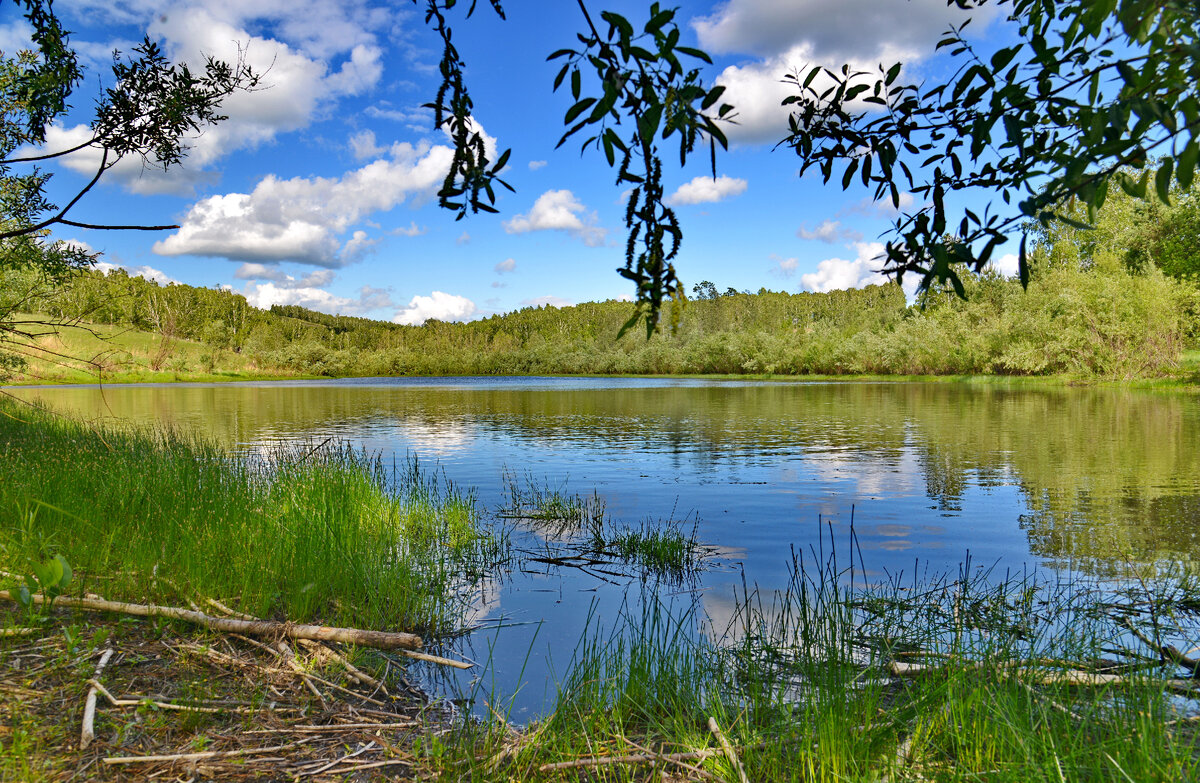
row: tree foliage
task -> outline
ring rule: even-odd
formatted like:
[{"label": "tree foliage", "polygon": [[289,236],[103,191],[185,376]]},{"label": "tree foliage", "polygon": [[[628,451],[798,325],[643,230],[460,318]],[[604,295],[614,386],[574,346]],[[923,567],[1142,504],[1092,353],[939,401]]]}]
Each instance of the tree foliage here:
[{"label": "tree foliage", "polygon": [[[49,127],[70,110],[70,98],[84,76],[68,36],[47,0],[15,0],[33,28],[34,50],[4,54],[0,70],[0,180],[4,223],[0,240],[44,236],[43,232],[57,224],[86,228],[161,229],[174,226],[106,225],[79,222],[66,216],[110,168],[129,155],[140,156],[145,163],[165,168],[180,162],[186,152],[186,136],[225,118],[218,110],[222,99],[236,90],[254,88],[259,78],[246,66],[208,58],[201,73],[195,73],[186,65],[169,63],[157,45],[148,39],[135,46],[129,58],[114,51],[111,83],[97,100],[89,138],[72,148],[20,155],[21,148],[44,144]],[[44,190],[49,177],[36,166],[40,162],[63,157],[87,148],[100,149],[100,161],[92,178],[61,209],[47,200]],[[26,166],[20,174],[13,167]]]},{"label": "tree foliage", "polygon": [[[707,53],[680,44],[681,32],[675,21],[676,11],[652,2],[640,32],[626,17],[611,11],[601,12],[602,33],[583,0],[577,1],[587,28],[577,35],[579,48],[563,48],[550,55],[549,60],[565,59],[552,85],[556,91],[568,80],[573,103],[564,116],[565,131],[558,146],[583,131],[592,131],[581,147],[602,150],[609,165],[617,170],[617,185],[632,185],[624,218],[627,234],[624,266],[616,271],[635,284],[638,308],[622,329],[622,333],[644,317],[648,336],[656,330],[665,301],[686,298],[672,262],[678,254],[683,232],[673,211],[665,202],[660,142],[677,141],[681,167],[699,144],[707,141],[714,175],[716,147],[728,145],[718,121],[732,118],[732,106],[718,103],[725,88],[705,86],[698,67],[684,67],[685,58],[711,65]],[[444,46],[440,70],[442,81],[434,101],[426,106],[435,110],[434,128],[450,130],[456,155],[438,197],[441,206],[457,212],[457,220],[475,211],[496,212],[494,183],[512,190],[499,176],[511,152],[505,149],[492,164],[471,113],[473,106],[464,77],[464,60],[454,46],[446,13],[458,5],[457,0],[426,0],[426,22],[440,35]],[[584,95],[585,76],[592,76],[598,88],[595,95]],[[495,12],[504,18],[500,0],[489,0]],[[469,17],[477,5],[472,0],[465,15]]]},{"label": "tree foliage", "polygon": [[[675,213],[664,201],[663,164],[658,145],[676,137],[681,168],[700,142],[708,141],[713,177],[716,173],[716,146],[727,147],[727,140],[717,121],[731,117],[732,106],[719,102],[725,87],[705,87],[698,68],[685,68],[681,56],[711,65],[711,58],[701,50],[679,45],[681,33],[674,21],[676,12],[653,3],[640,33],[625,17],[607,10],[600,15],[607,28],[602,35],[583,2],[578,0],[589,30],[578,36],[581,48],[557,50],[548,59],[565,59],[553,85],[557,91],[569,74],[573,103],[563,118],[567,128],[558,145],[589,129],[592,133],[581,146],[602,149],[609,165],[617,168],[617,185],[632,185],[626,204],[624,223],[628,231],[624,266],[617,271],[636,285],[638,309],[622,329],[622,333],[638,321],[645,309],[647,337],[655,331],[664,300],[686,298],[672,262],[678,255],[683,233]],[[583,74],[591,74],[601,88],[598,95],[583,96]],[[623,117],[630,120],[624,135],[617,130]]]},{"label": "tree foliage", "polygon": [[[829,183],[841,169],[840,185],[847,189],[856,179],[899,208],[901,189],[909,190],[925,203],[898,219],[886,250],[886,269],[900,279],[906,273],[920,274],[922,287],[948,282],[963,295],[960,269],[982,270],[997,248],[1031,219],[1045,226],[1055,219],[1086,227],[1116,185],[1127,194],[1167,200],[1172,180],[1185,190],[1192,185],[1200,149],[1200,5],[1186,0],[996,0],[1015,26],[1018,40],[984,58],[964,35],[965,26],[951,29],[939,42],[959,63],[951,78],[931,86],[902,83],[899,64],[881,68],[876,76],[846,66],[839,70],[817,68],[787,77],[798,91],[784,102],[794,110],[785,143],[801,158],[801,173],[815,167]],[[955,208],[953,200],[973,193],[1003,200],[1005,207],[997,212]],[[990,0],[947,0],[963,9],[981,8]],[[1020,252],[1022,281],[1029,279],[1024,240]],[[1071,205],[1083,204],[1088,220],[1080,220]]]},{"label": "tree foliage", "polygon": [[[145,329],[149,353],[111,356],[108,369],[196,371],[196,354],[213,357],[205,372],[222,365],[222,351],[241,353],[226,366],[241,367],[248,361],[284,372],[331,376],[712,373],[948,375],[952,374],[1040,375],[1062,373],[1091,377],[1137,378],[1173,372],[1189,330],[1195,339],[1199,300],[1194,289],[1156,271],[1130,272],[1123,263],[1102,258],[1093,265],[1035,263],[1029,289],[992,273],[964,277],[969,299],[961,300],[949,289],[929,289],[920,303],[909,306],[900,287],[894,284],[825,293],[733,292],[688,302],[688,316],[673,333],[666,330],[647,339],[632,332],[614,341],[613,335],[636,308],[632,303],[611,301],[560,308],[533,307],[468,323],[429,322],[419,327],[320,313],[293,305],[256,310],[235,292],[178,285],[165,286],[120,272],[80,274],[42,303],[49,316]],[[17,290],[25,283],[14,273],[0,278],[0,291]],[[183,340],[202,341],[210,350],[182,347]],[[664,318],[678,303],[667,302]]]}]

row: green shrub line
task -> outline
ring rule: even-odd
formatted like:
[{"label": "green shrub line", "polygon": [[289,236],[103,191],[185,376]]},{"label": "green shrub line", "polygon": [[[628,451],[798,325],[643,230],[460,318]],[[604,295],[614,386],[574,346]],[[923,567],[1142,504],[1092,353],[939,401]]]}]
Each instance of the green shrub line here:
[{"label": "green shrub line", "polygon": [[[130,380],[275,376],[357,377],[470,375],[692,375],[840,377],[988,376],[1010,378],[1049,377],[1124,382],[1170,378],[1196,384],[1194,349],[1200,339],[1200,289],[1195,281],[1168,278],[1152,266],[1139,272],[1102,259],[1088,267],[1048,265],[1038,270],[1026,291],[1019,282],[988,273],[966,279],[967,301],[945,291],[930,291],[911,306],[894,283],[825,293],[735,292],[669,305],[663,322],[672,323],[672,308],[680,308],[677,328],[651,337],[631,333],[616,337],[632,311],[630,302],[606,301],[563,307],[532,307],[467,323],[432,322],[411,326],[320,313],[293,306],[257,310],[235,293],[179,285],[165,286],[122,274],[84,273],[59,290],[47,291],[39,306],[52,317],[144,330],[124,348],[116,337],[105,361],[105,376]],[[0,271],[0,290],[21,290],[20,270]],[[79,372],[44,367],[39,375],[78,381]]]}]

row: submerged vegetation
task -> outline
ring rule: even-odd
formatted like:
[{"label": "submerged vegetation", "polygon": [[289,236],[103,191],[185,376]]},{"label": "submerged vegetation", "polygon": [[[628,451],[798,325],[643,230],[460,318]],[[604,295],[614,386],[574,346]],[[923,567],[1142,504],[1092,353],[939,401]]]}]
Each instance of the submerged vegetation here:
[{"label": "submerged vegetation", "polygon": [[506,500],[497,515],[523,525],[537,534],[538,550],[522,552],[527,561],[557,568],[571,567],[604,579],[605,575],[620,578],[632,574],[646,579],[679,582],[695,578],[714,552],[698,541],[695,522],[688,533],[684,533],[684,523],[676,520],[644,521],[636,527],[616,523],[606,511],[603,499],[595,494],[586,497],[567,493],[564,488],[548,489],[528,474],[522,481],[509,474],[506,478]]},{"label": "submerged vegetation", "polygon": [[1096,584],[1041,581],[1030,576],[999,576],[966,564],[956,577],[896,578],[883,584],[855,587],[853,570],[839,568],[836,557],[813,553],[811,558],[796,557],[791,584],[772,596],[750,589],[736,598],[727,625],[712,627],[693,605],[680,608],[645,594],[607,628],[595,621],[560,682],[555,712],[516,737],[501,723],[466,723],[446,746],[446,770],[458,779],[649,780],[661,775],[680,780],[834,781],[917,780],[1191,780],[1200,769],[1193,724],[1200,705],[1200,682],[1191,678],[1197,663],[1170,645],[1195,643],[1200,631],[1193,605],[1198,583],[1185,573],[1145,580],[1124,596]]}]

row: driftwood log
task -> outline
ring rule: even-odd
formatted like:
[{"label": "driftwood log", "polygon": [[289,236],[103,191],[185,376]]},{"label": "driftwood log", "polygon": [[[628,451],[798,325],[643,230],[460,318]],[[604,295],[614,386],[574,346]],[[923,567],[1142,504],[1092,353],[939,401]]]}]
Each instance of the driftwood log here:
[{"label": "driftwood log", "polygon": [[[1051,671],[1034,667],[1025,667],[1017,665],[997,667],[997,671],[1008,674],[1025,676],[1037,684],[1094,687],[1113,685],[1122,685],[1130,682],[1129,678],[1122,675],[1074,670]],[[890,674],[895,677],[906,677],[927,675],[947,671],[945,667],[895,661],[891,661],[887,667]],[[1156,680],[1169,690],[1178,693],[1193,695],[1200,691],[1200,684],[1195,680],[1173,678],[1160,681]],[[982,669],[983,665],[974,667]]]},{"label": "driftwood log", "polygon": [[[358,629],[288,623],[266,620],[246,620],[211,616],[198,611],[157,605],[128,603],[86,598],[77,598],[62,596],[54,600],[57,605],[101,612],[111,612],[138,616],[163,617],[185,621],[218,631],[261,636],[336,642],[366,646],[378,649],[419,649],[422,645],[421,637],[410,633],[374,631]],[[8,591],[0,591],[0,599],[16,600]],[[45,599],[40,595],[32,595],[33,602],[41,604]]]}]

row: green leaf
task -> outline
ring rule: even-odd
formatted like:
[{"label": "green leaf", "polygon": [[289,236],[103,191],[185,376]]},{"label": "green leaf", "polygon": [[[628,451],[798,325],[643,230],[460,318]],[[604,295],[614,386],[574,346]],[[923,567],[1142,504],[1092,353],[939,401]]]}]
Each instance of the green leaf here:
[{"label": "green leaf", "polygon": [[568,124],[572,122],[581,114],[596,102],[596,98],[588,97],[578,102],[568,110],[564,118],[564,124]]},{"label": "green leaf", "polygon": [[671,22],[675,14],[675,10],[665,10],[654,16],[644,27],[645,32],[649,34],[653,34],[658,31],[667,24]]},{"label": "green leaf", "polygon": [[[38,583],[43,590],[49,585],[54,584],[57,580],[54,566],[58,564],[53,561],[48,562],[31,562],[31,568]],[[61,576],[61,566],[58,566],[57,576]]]},{"label": "green leaf", "polygon": [[73,578],[73,571],[68,562],[61,554],[56,554],[55,559],[61,566],[61,576],[58,583],[59,588],[65,589],[71,582]]},{"label": "green leaf", "polygon": [[1200,151],[1200,144],[1193,140],[1184,149],[1178,157],[1175,176],[1180,186],[1186,190],[1191,188]]},{"label": "green leaf", "polygon": [[674,50],[680,53],[694,58],[699,59],[708,64],[712,64],[712,59],[707,53],[701,50],[689,47],[677,46]]},{"label": "green leaf", "polygon": [[1011,62],[1017,52],[1018,47],[1012,47],[1001,49],[994,53],[991,59],[991,65],[994,72],[999,72]]},{"label": "green leaf", "polygon": [[571,74],[571,87],[572,97],[578,102],[581,91],[581,73],[579,69],[575,69]]},{"label": "green leaf", "polygon": [[1174,158],[1167,157],[1160,165],[1157,171],[1155,179],[1156,190],[1160,201],[1165,204],[1170,204],[1170,189],[1171,181],[1174,171]]},{"label": "green leaf", "polygon": [[843,190],[848,189],[850,184],[859,165],[858,159],[853,159],[847,166],[842,179],[842,186]]},{"label": "green leaf", "polygon": [[644,140],[650,140],[654,138],[660,123],[663,110],[663,105],[660,103],[655,103],[648,107],[639,120],[638,124],[639,128],[639,132]]},{"label": "green leaf", "polygon": [[720,99],[726,88],[724,85],[716,85],[706,95],[702,102],[701,107],[702,110],[707,110]]}]

